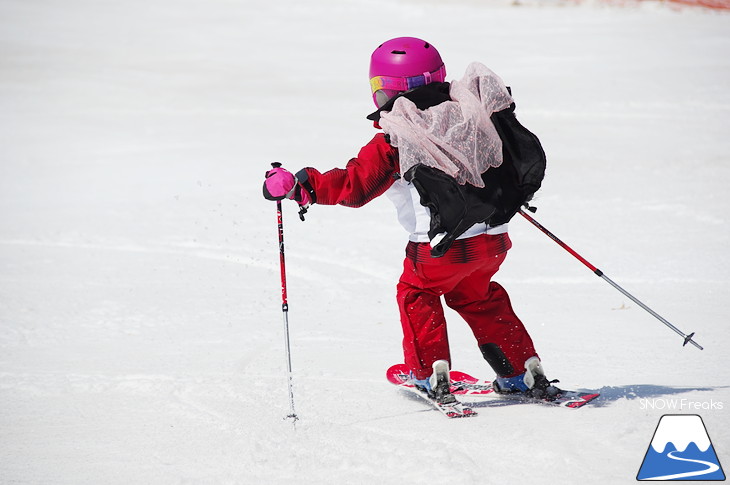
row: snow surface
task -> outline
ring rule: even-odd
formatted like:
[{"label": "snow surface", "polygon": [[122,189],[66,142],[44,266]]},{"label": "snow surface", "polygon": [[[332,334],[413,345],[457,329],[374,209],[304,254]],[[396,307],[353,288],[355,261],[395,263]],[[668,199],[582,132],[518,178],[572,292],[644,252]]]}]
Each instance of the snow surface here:
[{"label": "snow surface", "polygon": [[[277,1],[189,0],[64,1],[2,0],[0,8],[0,482],[38,484],[290,484],[422,484],[448,477],[451,484],[544,484],[565,476],[596,484],[633,483],[661,414],[701,414],[722,464],[730,464],[729,275],[730,89],[730,14],[649,2],[624,6],[600,3],[352,0]],[[620,284],[706,347],[681,347],[682,339],[606,284],[520,217],[510,224],[514,247],[497,279],[509,289],[516,310],[531,330],[549,376],[572,388],[601,389],[599,404],[576,411],[529,405],[483,406],[477,419],[449,420],[386,383],[384,370],[401,360],[399,320],[394,296],[406,239],[385,197],[359,210],[315,206],[301,224],[291,203],[284,208],[297,426],[282,418],[289,413],[274,206],[261,197],[262,176],[272,160],[291,168],[343,166],[375,132],[364,118],[372,109],[367,79],[368,55],[379,42],[398,35],[422,36],[440,48],[453,80],[474,60],[487,64],[513,88],[520,120],[541,138],[549,157],[548,175],[536,201],[539,220]],[[449,312],[454,368],[487,378],[491,376],[464,324]]]}]

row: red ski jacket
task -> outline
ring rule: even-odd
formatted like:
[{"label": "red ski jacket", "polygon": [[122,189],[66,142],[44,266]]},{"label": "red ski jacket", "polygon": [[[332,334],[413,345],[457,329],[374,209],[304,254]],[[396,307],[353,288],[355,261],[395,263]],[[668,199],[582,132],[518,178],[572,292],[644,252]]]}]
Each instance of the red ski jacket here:
[{"label": "red ski jacket", "polygon": [[323,173],[314,168],[309,167],[303,169],[297,173],[297,179],[310,193],[315,203],[326,205],[334,205],[338,204],[349,207],[360,207],[384,193],[399,177],[398,151],[388,143],[383,133],[378,133],[371,141],[360,150],[357,156],[349,161],[344,169],[336,168]]}]

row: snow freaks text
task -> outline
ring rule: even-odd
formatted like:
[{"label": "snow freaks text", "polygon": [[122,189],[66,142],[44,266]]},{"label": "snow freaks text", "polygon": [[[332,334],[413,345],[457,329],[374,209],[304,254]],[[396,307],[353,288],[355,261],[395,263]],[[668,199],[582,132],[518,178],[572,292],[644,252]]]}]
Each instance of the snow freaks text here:
[{"label": "snow freaks text", "polygon": [[720,410],[724,409],[724,402],[712,400],[706,401],[696,401],[684,398],[680,399],[654,398],[654,399],[643,398],[639,400],[640,409],[645,410],[649,409],[654,410],[682,411]]}]

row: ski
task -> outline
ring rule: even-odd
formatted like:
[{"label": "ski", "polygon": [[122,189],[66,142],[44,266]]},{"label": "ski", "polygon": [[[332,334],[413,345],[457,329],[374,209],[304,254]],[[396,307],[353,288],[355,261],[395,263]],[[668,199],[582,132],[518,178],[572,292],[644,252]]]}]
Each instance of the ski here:
[{"label": "ski", "polygon": [[453,398],[453,402],[447,403],[440,402],[430,396],[426,393],[419,390],[412,386],[410,388],[406,387],[406,389],[414,391],[416,393],[431,404],[436,409],[448,418],[460,418],[477,416],[477,412],[475,411],[469,406],[459,401],[455,398]]},{"label": "ski", "polygon": [[[498,399],[529,403],[537,403],[546,405],[576,409],[582,407],[598,398],[601,393],[564,390],[551,400],[528,397],[521,394],[504,394],[495,392],[490,381],[479,379],[461,371],[450,371],[451,394],[460,397],[464,396],[480,398]],[[412,390],[420,395],[424,395],[416,389],[410,381],[410,370],[403,364],[397,364],[390,367],[386,374],[388,381],[403,388]],[[467,404],[460,403],[466,407],[476,414]]]},{"label": "ski", "polygon": [[448,418],[460,418],[477,416],[477,412],[475,411],[469,406],[461,402],[455,397],[452,395],[453,402],[440,402],[436,399],[432,397],[426,392],[419,389],[408,381],[398,384],[400,388],[408,392],[410,392],[418,396],[428,403]]}]

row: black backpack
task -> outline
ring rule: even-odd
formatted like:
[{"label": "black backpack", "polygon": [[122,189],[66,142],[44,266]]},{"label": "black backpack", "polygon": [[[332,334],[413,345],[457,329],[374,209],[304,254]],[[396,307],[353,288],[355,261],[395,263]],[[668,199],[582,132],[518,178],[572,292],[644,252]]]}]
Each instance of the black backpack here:
[{"label": "black backpack", "polygon": [[519,123],[514,113],[515,107],[514,102],[509,108],[492,114],[491,119],[502,141],[503,147],[503,163],[498,167],[488,169],[482,176],[485,187],[479,188],[470,184],[459,185],[452,177],[437,169],[420,164],[416,165],[403,174],[406,180],[413,183],[419,194],[421,203],[430,209],[431,219],[429,234],[430,239],[443,232],[445,236],[430,250],[433,257],[443,256],[455,240],[474,224],[484,222],[492,226],[506,223],[530,200],[541,185],[546,170],[546,156],[539,140],[536,136]]}]

